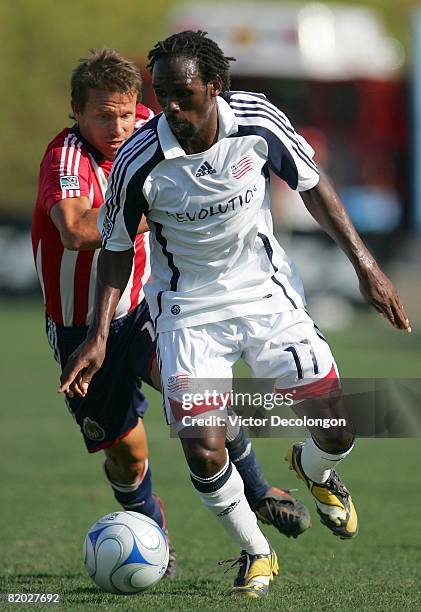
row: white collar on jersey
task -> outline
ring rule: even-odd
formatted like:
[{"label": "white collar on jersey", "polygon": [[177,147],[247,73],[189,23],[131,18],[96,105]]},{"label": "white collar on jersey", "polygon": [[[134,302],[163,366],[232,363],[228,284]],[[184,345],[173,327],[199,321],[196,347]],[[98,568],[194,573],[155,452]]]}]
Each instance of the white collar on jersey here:
[{"label": "white collar on jersey", "polygon": [[[170,128],[164,114],[161,114],[157,127],[159,140],[166,159],[172,159],[177,157],[186,156],[186,154]],[[218,116],[219,126],[218,141],[225,137],[238,132],[238,125],[234,112],[226,101],[217,95]]]}]

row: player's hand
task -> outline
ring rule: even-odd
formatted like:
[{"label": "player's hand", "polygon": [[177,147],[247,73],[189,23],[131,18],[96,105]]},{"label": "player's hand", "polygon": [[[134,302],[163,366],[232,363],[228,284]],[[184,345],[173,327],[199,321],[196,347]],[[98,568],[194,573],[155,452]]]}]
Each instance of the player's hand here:
[{"label": "player's hand", "polygon": [[397,329],[402,330],[408,333],[412,331],[402,303],[396,288],[386,275],[376,266],[372,266],[362,274],[359,276],[360,291],[366,302],[371,305]]},{"label": "player's hand", "polygon": [[85,397],[88,391],[89,385],[94,375],[101,367],[105,358],[106,346],[106,342],[93,339],[87,339],[71,354],[68,360],[60,378],[61,385],[58,390],[60,393],[64,393],[71,398],[75,396]]},{"label": "player's hand", "polygon": [[149,228],[147,220],[144,214],[142,216],[137,229],[137,234],[140,234],[148,232],[150,228]]}]

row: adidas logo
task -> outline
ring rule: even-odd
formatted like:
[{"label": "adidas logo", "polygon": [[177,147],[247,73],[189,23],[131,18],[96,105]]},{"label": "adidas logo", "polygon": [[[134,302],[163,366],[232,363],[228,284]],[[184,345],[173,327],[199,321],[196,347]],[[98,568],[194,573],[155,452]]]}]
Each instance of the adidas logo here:
[{"label": "adidas logo", "polygon": [[227,515],[233,511],[237,506],[240,502],[240,500],[236,500],[233,502],[221,512],[217,514],[218,517],[222,517]]},{"label": "adidas logo", "polygon": [[196,177],[202,177],[206,175],[214,174],[217,172],[216,171],[208,162],[204,162],[199,168],[195,174]]}]

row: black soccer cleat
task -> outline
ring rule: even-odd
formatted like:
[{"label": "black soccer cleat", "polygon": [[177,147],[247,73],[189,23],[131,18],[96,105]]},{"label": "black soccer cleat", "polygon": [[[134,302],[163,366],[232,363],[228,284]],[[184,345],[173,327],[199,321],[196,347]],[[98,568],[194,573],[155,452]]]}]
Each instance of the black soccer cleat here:
[{"label": "black soccer cleat", "polygon": [[179,574],[179,570],[177,562],[177,554],[174,547],[172,545],[167,536],[167,539],[169,547],[169,559],[167,568],[165,573],[164,578],[171,580],[177,578]]},{"label": "black soccer cleat", "polygon": [[305,531],[311,527],[311,519],[309,511],[305,505],[290,495],[289,491],[274,487],[270,487],[265,496],[253,505],[252,509],[261,522],[272,525],[282,534],[288,537],[296,538]]},{"label": "black soccer cleat", "polygon": [[161,498],[157,495],[153,494],[154,499],[156,500],[159,506],[161,513],[162,517],[163,529],[165,533],[167,539],[169,550],[169,559],[167,568],[165,573],[163,577],[170,580],[177,578],[179,574],[179,570],[177,562],[177,554],[175,549],[168,535],[168,531],[166,527],[166,520],[164,506]]}]

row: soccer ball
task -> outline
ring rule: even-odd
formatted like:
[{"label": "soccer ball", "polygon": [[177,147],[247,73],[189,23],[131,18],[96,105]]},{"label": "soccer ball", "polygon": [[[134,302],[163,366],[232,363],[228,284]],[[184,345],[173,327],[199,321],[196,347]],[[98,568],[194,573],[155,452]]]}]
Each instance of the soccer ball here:
[{"label": "soccer ball", "polygon": [[148,517],[139,513],[128,511],[122,511],[108,514],[97,521],[88,531],[84,544],[84,558],[85,566],[92,580],[103,590],[111,593],[131,595],[141,592],[152,586],[162,578],[167,568],[169,557],[168,543],[165,534],[155,521]]}]

